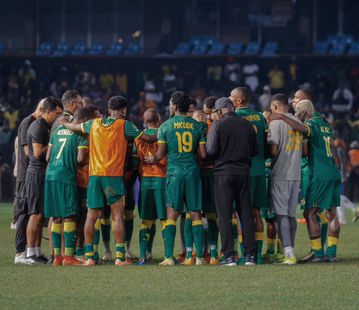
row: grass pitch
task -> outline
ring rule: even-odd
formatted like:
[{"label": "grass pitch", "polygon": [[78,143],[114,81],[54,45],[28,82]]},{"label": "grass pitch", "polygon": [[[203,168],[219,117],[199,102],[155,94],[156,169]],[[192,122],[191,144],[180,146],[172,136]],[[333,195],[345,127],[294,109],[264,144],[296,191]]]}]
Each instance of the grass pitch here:
[{"label": "grass pitch", "polygon": [[[29,266],[17,266],[13,264],[15,231],[9,229],[12,210],[10,204],[0,204],[0,309],[40,309],[44,308],[61,309],[89,308],[108,309],[122,308],[127,309],[167,309],[211,309],[216,308],[227,309],[232,308],[245,309],[249,308],[264,309],[295,309],[311,307],[333,309],[357,309],[359,301],[358,281],[359,277],[359,224],[347,224],[342,227],[338,256],[339,264],[298,265],[293,266],[266,265],[251,267],[241,267],[223,268],[206,266],[200,267],[184,267],[160,268],[156,264],[142,267],[132,266],[122,268],[116,267],[112,264],[97,266],[92,268],[74,267]],[[305,225],[298,224],[296,251],[297,257],[303,257],[310,248]],[[157,261],[161,259],[163,252],[163,245],[158,228],[154,248],[154,255]],[[137,216],[132,248],[134,254],[138,255],[138,218]],[[43,249],[45,254],[49,253],[48,242],[44,240]],[[179,252],[179,243],[175,252]]]}]

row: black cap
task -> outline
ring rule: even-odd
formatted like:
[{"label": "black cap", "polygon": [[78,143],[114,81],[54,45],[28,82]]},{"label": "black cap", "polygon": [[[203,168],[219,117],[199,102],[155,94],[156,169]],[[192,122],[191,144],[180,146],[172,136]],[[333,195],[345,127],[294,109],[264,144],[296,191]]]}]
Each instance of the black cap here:
[{"label": "black cap", "polygon": [[217,99],[215,103],[215,105],[213,111],[214,112],[221,109],[228,108],[233,108],[233,104],[231,100],[227,97],[222,97],[218,99]]}]

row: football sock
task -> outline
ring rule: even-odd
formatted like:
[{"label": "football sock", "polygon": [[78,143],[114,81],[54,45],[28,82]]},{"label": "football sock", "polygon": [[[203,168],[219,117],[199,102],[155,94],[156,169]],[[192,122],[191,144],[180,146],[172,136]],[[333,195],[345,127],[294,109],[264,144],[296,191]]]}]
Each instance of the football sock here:
[{"label": "football sock", "polygon": [[125,243],[117,243],[115,247],[116,257],[116,259],[118,259],[122,261],[125,261]]},{"label": "football sock", "polygon": [[153,222],[151,221],[143,220],[140,227],[139,234],[140,255],[140,258],[144,259],[146,257],[146,253],[148,250],[149,241],[151,228]]},{"label": "football sock", "polygon": [[148,252],[152,252],[152,249],[154,240],[156,233],[156,225],[154,221],[150,229],[150,233],[148,243]]},{"label": "football sock", "polygon": [[289,247],[284,247],[284,253],[286,257],[290,258],[294,257],[294,248],[291,246],[287,246]]},{"label": "football sock", "polygon": [[73,256],[74,254],[74,250],[76,239],[76,222],[65,222],[64,225],[64,230],[65,250],[65,256]]},{"label": "football sock", "polygon": [[339,239],[338,237],[330,236],[328,238],[328,242],[327,253],[328,257],[334,257],[336,256],[337,246]]},{"label": "football sock", "polygon": [[288,217],[289,222],[290,226],[290,233],[291,245],[293,249],[295,245],[295,239],[297,227],[297,222],[295,217]]},{"label": "football sock", "polygon": [[42,255],[41,252],[41,247],[35,247],[35,252],[37,257],[41,256]]},{"label": "football sock", "polygon": [[291,246],[290,229],[290,225],[288,216],[284,215],[277,215],[276,218],[278,225],[278,229],[281,241],[284,248],[290,246]]},{"label": "football sock", "polygon": [[278,238],[277,241],[277,253],[280,254],[284,254],[284,251],[281,240]]},{"label": "football sock", "polygon": [[78,256],[83,256],[84,254],[84,248],[79,246],[76,246],[76,248],[75,255]]},{"label": "football sock", "polygon": [[55,256],[60,256],[61,254],[61,230],[62,224],[57,224],[53,222],[51,226],[51,231],[53,243],[54,252]]},{"label": "football sock", "polygon": [[165,239],[165,234],[166,224],[166,220],[161,220],[161,234],[164,241]]},{"label": "football sock", "polygon": [[264,232],[255,232],[255,236],[256,254],[256,258],[257,264],[263,263],[262,262],[262,254],[263,244],[264,236]]},{"label": "football sock", "polygon": [[110,219],[106,219],[104,218],[102,219],[101,220],[101,230],[102,238],[104,245],[105,249],[108,250],[110,249],[110,241],[111,227],[111,223]]},{"label": "football sock", "polygon": [[93,242],[94,252],[97,252],[98,254],[98,247],[100,236],[101,223],[101,219],[98,218],[95,223],[94,230],[94,235]]},{"label": "football sock", "polygon": [[232,229],[234,241],[234,255],[237,256],[238,254],[238,223],[238,219],[236,218],[232,218]]},{"label": "football sock", "polygon": [[192,224],[193,238],[196,250],[197,256],[199,258],[203,258],[204,241],[203,224],[201,219],[197,220],[192,221]]},{"label": "football sock", "polygon": [[85,244],[85,247],[84,245],[86,260],[91,259],[95,258],[94,257],[94,249],[93,244]]},{"label": "football sock", "polygon": [[275,239],[267,238],[267,254],[274,254],[275,252],[275,245],[276,241]]},{"label": "football sock", "polygon": [[239,236],[239,240],[241,255],[241,257],[244,257],[245,255],[245,251],[243,241],[243,237],[241,233]]},{"label": "football sock", "polygon": [[314,255],[318,257],[323,257],[323,250],[321,242],[321,238],[319,237],[317,238],[311,239],[311,250],[313,254]]},{"label": "football sock", "polygon": [[321,242],[323,249],[324,249],[327,242],[328,234],[328,221],[324,212],[323,211],[320,215],[321,229]]},{"label": "football sock", "polygon": [[216,220],[216,214],[206,214],[207,219],[208,223],[208,239],[210,247],[210,256],[216,258],[218,257],[218,232],[219,234],[218,226]]},{"label": "football sock", "polygon": [[184,226],[184,232],[186,251],[186,258],[192,258],[193,246],[194,239],[193,235],[192,226],[192,221],[189,214],[187,212],[186,217],[186,218]]},{"label": "football sock", "polygon": [[173,258],[174,249],[174,245],[176,232],[176,222],[173,220],[168,220],[166,221],[165,236],[165,258]]},{"label": "football sock", "polygon": [[[28,257],[35,256],[36,254],[35,247],[27,247],[26,252],[26,257]],[[61,247],[60,250],[60,254],[58,255],[61,255]],[[61,246],[61,241],[60,243],[60,248]],[[61,239],[61,236],[60,237]]]}]

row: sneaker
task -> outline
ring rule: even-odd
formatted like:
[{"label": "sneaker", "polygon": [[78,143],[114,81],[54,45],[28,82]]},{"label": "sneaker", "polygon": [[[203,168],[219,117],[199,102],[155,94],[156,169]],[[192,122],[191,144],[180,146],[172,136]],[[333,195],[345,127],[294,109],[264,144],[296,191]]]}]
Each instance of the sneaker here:
[{"label": "sneaker", "polygon": [[166,258],[161,262],[160,261],[159,266],[175,266],[176,264],[174,259],[172,258]]},{"label": "sneaker", "polygon": [[196,257],[196,264],[194,265],[198,266],[202,266],[206,264],[205,260],[203,259],[205,258]]},{"label": "sneaker", "polygon": [[263,255],[263,259],[266,261],[273,261],[275,257],[275,254],[273,253],[267,253],[269,252],[266,253]]},{"label": "sneaker", "polygon": [[176,260],[180,265],[186,258],[186,253],[185,251],[181,253],[177,256]]},{"label": "sneaker", "polygon": [[244,265],[247,266],[252,266],[256,265],[255,259],[254,256],[248,255],[245,257],[245,261]]},{"label": "sneaker", "polygon": [[222,267],[223,266],[228,266],[230,267],[235,266],[237,265],[235,259],[232,257],[227,257],[220,261],[218,265]]},{"label": "sneaker", "polygon": [[48,262],[48,258],[41,254],[40,256],[36,256],[36,261],[39,263],[43,264],[47,264]]},{"label": "sneaker", "polygon": [[59,256],[55,256],[55,257],[52,264],[54,266],[62,266],[63,262],[63,258],[60,254]]},{"label": "sneaker", "polygon": [[188,266],[192,266],[196,263],[194,263],[194,259],[192,257],[190,258],[186,258],[181,264],[181,265]]},{"label": "sneaker", "polygon": [[326,258],[326,262],[331,263],[337,263],[338,262],[336,257],[334,256],[332,257],[328,257]]},{"label": "sneaker", "polygon": [[26,264],[26,261],[25,252],[15,255],[14,262],[14,264]]},{"label": "sneaker", "polygon": [[75,255],[75,258],[82,263],[86,262],[85,261],[85,256],[83,255]]},{"label": "sneaker", "polygon": [[298,261],[299,264],[310,263],[320,263],[325,262],[324,257],[317,256],[312,253],[310,253],[310,254],[303,258]]},{"label": "sneaker", "polygon": [[51,255],[49,257],[48,255],[48,259],[47,257],[48,261],[47,264],[50,265],[52,265],[53,262],[55,257]]},{"label": "sneaker", "polygon": [[152,252],[147,251],[146,256],[146,261],[148,262],[152,260],[153,258]]},{"label": "sneaker", "polygon": [[215,258],[216,257],[211,257],[210,260],[209,265],[212,266],[217,266],[219,263],[219,259]]},{"label": "sneaker", "polygon": [[102,261],[111,261],[112,259],[112,253],[111,249],[106,249],[102,257]]},{"label": "sneaker", "polygon": [[273,258],[274,262],[277,263],[282,263],[284,261],[285,257],[284,253],[276,253]]},{"label": "sneaker", "polygon": [[83,263],[75,258],[74,256],[64,256],[62,264],[64,266],[75,266],[82,265]]},{"label": "sneaker", "polygon": [[90,258],[86,260],[85,261],[83,265],[84,266],[89,267],[94,266],[96,265],[96,261],[93,259]]},{"label": "sneaker", "polygon": [[26,257],[25,260],[25,264],[28,265],[35,265],[39,263],[36,260],[36,256],[34,255],[32,256]]},{"label": "sneaker", "polygon": [[121,259],[116,259],[115,262],[115,266],[126,266],[134,264],[130,261],[132,260],[127,259],[123,261],[119,260]]},{"label": "sneaker", "polygon": [[286,265],[293,265],[297,263],[297,260],[294,256],[290,258],[289,257],[285,257],[285,258],[281,264]]},{"label": "sneaker", "polygon": [[145,266],[146,264],[146,259],[145,258],[141,258],[137,261],[136,265],[139,266]]}]

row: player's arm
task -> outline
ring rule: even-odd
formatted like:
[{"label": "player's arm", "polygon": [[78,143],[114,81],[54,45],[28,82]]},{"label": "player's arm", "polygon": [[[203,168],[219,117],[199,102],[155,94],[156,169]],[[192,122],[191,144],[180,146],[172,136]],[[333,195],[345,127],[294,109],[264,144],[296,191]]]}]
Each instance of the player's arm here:
[{"label": "player's arm", "polygon": [[269,153],[272,158],[276,156],[277,155],[280,138],[280,128],[279,130],[280,125],[281,125],[279,121],[273,121],[269,123],[268,135],[267,139],[269,146]]},{"label": "player's arm", "polygon": [[89,162],[89,153],[88,148],[79,148],[78,152],[77,161],[80,166],[87,165]]},{"label": "player's arm", "polygon": [[151,154],[148,156],[144,158],[145,162],[149,164],[156,163],[154,162],[159,162],[164,159],[167,153],[166,134],[166,128],[162,126],[161,126],[158,132],[158,147],[156,152],[157,153],[153,155]]},{"label": "player's arm", "polygon": [[41,158],[46,155],[48,148],[48,146],[47,145],[43,145],[39,143],[32,143],[33,149],[33,154],[35,158],[39,160]]},{"label": "player's arm", "polygon": [[219,131],[218,121],[215,121],[212,125],[208,133],[207,139],[207,143],[205,145],[206,151],[209,156],[214,160],[217,158],[220,151],[218,129]]},{"label": "player's arm", "polygon": [[302,157],[308,157],[309,153],[309,148],[308,141],[304,141],[302,145],[303,146],[302,149]]},{"label": "player's arm", "polygon": [[50,160],[52,149],[52,145],[50,144],[49,143],[48,148],[46,154],[46,162],[49,162]]},{"label": "player's arm", "polygon": [[198,149],[198,155],[200,160],[205,160],[206,156],[206,150],[205,143],[200,143]]},{"label": "player's arm", "polygon": [[250,151],[251,157],[254,157],[258,155],[258,147],[257,136],[256,131],[253,126],[250,126]]},{"label": "player's arm", "polygon": [[82,125],[85,123],[81,123],[77,124],[68,122],[63,122],[62,125],[66,127],[68,129],[74,132],[81,133],[86,133],[83,129]]},{"label": "player's arm", "polygon": [[288,125],[292,127],[292,129],[299,132],[305,136],[309,136],[310,132],[310,130],[308,126],[301,124],[300,123],[281,113],[272,113],[270,117],[270,121],[277,120],[281,120],[285,121]]}]

